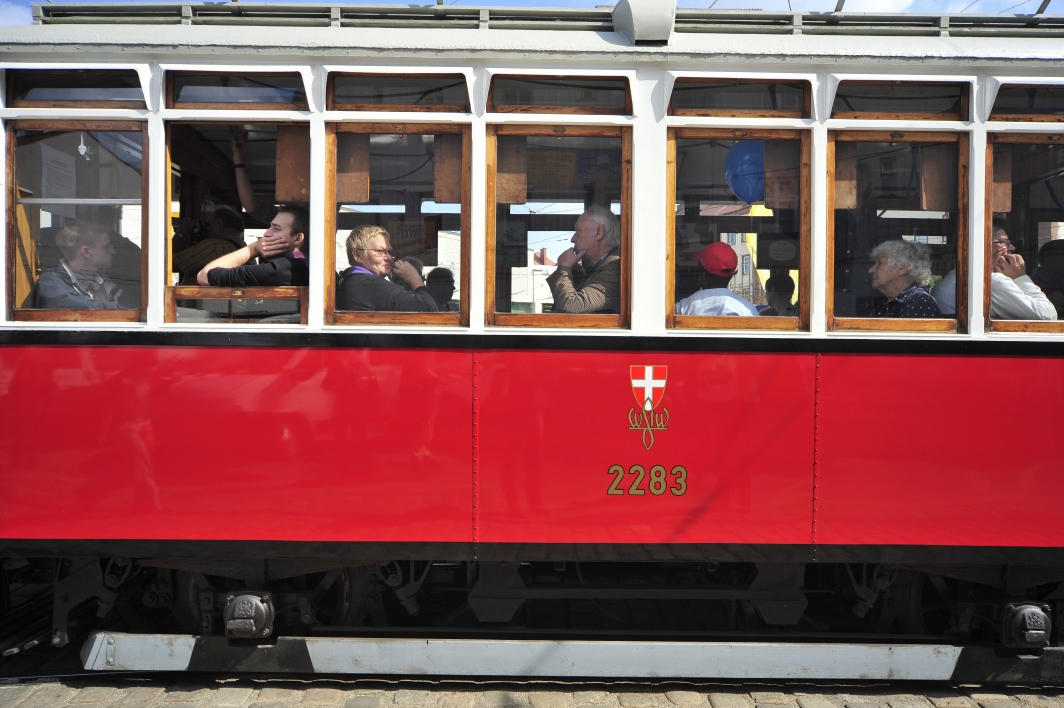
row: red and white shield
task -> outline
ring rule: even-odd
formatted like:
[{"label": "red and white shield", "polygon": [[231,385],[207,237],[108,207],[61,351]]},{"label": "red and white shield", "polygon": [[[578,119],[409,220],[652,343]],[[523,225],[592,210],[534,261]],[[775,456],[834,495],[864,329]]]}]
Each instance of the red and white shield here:
[{"label": "red and white shield", "polygon": [[655,366],[631,365],[630,372],[633,393],[639,406],[642,410],[649,411],[656,409],[660,404],[664,394],[667,376],[667,366]]}]

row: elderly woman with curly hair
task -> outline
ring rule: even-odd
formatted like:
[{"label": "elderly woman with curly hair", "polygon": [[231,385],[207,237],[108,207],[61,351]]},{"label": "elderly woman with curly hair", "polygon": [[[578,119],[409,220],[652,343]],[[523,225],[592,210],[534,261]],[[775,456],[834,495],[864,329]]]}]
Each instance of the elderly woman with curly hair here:
[{"label": "elderly woman with curly hair", "polygon": [[872,275],[872,285],[886,297],[876,302],[872,313],[872,317],[907,318],[933,318],[943,316],[934,298],[924,288],[929,282],[931,274],[930,263],[931,251],[927,245],[901,240],[892,240],[880,244],[872,250],[871,255],[875,262],[868,272]]}]

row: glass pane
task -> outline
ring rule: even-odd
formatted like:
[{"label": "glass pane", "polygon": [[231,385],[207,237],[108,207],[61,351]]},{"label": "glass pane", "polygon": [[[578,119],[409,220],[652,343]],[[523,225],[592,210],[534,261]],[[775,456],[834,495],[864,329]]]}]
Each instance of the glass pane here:
[{"label": "glass pane", "polygon": [[918,113],[939,114],[964,118],[961,114],[962,103],[965,87],[960,84],[921,84],[901,83],[879,84],[861,84],[842,82],[838,87],[833,108],[833,114],[846,113]]},{"label": "glass pane", "polygon": [[770,83],[715,82],[678,81],[674,84],[671,107],[673,111],[711,111],[718,112],[741,111],[775,111],[804,112],[804,91],[806,84],[802,82],[780,84]]},{"label": "glass pane", "polygon": [[175,103],[255,103],[306,104],[307,100],[302,77],[297,73],[284,75],[271,75],[251,74],[243,76],[231,75],[178,74],[173,77],[173,95]]},{"label": "glass pane", "polygon": [[836,142],[834,312],[836,317],[873,317],[918,318],[950,316],[956,312],[956,270],[958,189],[957,185],[958,143]]},{"label": "glass pane", "polygon": [[678,139],[677,144],[676,183],[676,223],[675,310],[677,314],[716,316],[798,316],[798,274],[800,266],[800,172],[801,146],[799,140]]},{"label": "glass pane", "polygon": [[524,78],[496,77],[493,82],[493,102],[495,107],[520,106],[545,108],[558,107],[589,110],[602,113],[625,113],[627,104],[627,81],[623,78],[612,79],[572,78],[561,79],[547,78]]},{"label": "glass pane", "polygon": [[554,313],[618,313],[620,309],[621,213],[621,138],[596,137],[542,137],[502,136],[498,138],[496,214],[496,312]]},{"label": "glass pane", "polygon": [[446,107],[464,111],[468,104],[466,81],[463,75],[422,77],[337,75],[334,79],[334,105],[395,105],[417,107]]},{"label": "glass pane", "polygon": [[23,101],[43,101],[50,102],[73,101],[144,101],[139,77],[136,72],[82,71],[70,71],[24,70],[8,72],[12,103]]},{"label": "glass pane", "polygon": [[19,309],[103,310],[140,309],[142,221],[142,132],[34,131],[17,130],[15,153],[17,189],[14,248],[15,307]]},{"label": "glass pane", "polygon": [[[175,124],[169,125],[171,160],[171,222],[173,230],[170,284],[186,286],[264,287],[305,286],[309,283],[309,128],[304,124],[199,125]],[[300,321],[298,300],[180,298],[177,303],[177,321],[275,322],[288,323]]]},{"label": "glass pane", "polygon": [[335,235],[336,263],[340,269],[336,298],[337,311],[458,312],[462,294],[458,289],[461,262],[462,136],[457,134],[364,134],[340,133],[337,137],[337,231]]},{"label": "glass pane", "polygon": [[1024,115],[1038,114],[1043,115],[1064,115],[1064,87],[1058,86],[1011,86],[1005,85],[1000,87],[995,102],[991,117],[1001,114]]},{"label": "glass pane", "polygon": [[997,320],[1057,320],[1064,312],[1064,146],[1051,144],[996,144],[993,156],[991,287],[991,318]]}]

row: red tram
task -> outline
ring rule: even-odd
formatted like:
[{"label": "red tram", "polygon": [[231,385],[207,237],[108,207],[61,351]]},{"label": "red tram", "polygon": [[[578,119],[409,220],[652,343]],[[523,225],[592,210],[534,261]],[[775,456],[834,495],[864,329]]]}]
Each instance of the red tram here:
[{"label": "red tram", "polygon": [[[517,10],[501,8],[211,5],[34,6],[36,26],[1,30],[6,186],[0,341],[0,664],[78,644],[85,669],[274,671],[517,676],[778,677],[1060,682],[1064,571],[1063,483],[1052,448],[1064,386],[1060,363],[1064,293],[1064,82],[1060,16],[907,16],[678,10],[669,4],[622,0],[613,10]],[[204,281],[215,268],[249,275],[277,223],[304,238],[306,281]],[[396,298],[432,292],[425,308],[352,306],[349,274],[390,275]],[[595,301],[590,283],[603,262],[615,273]]]}]

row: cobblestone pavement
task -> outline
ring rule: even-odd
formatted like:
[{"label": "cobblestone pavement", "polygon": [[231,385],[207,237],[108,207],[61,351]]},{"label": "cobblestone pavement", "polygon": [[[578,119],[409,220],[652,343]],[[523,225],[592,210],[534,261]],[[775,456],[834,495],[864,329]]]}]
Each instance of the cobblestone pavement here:
[{"label": "cobblestone pavement", "polygon": [[201,679],[193,681],[42,681],[37,683],[0,685],[0,708],[485,708],[1064,708],[1064,690],[1006,689],[989,692],[984,689],[931,689],[926,686],[820,686],[805,684],[766,686],[737,685],[685,686],[618,683],[588,686],[565,684],[479,684],[471,682],[430,682],[393,685],[352,681],[215,681]]}]

